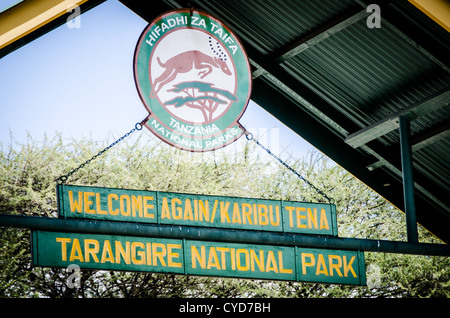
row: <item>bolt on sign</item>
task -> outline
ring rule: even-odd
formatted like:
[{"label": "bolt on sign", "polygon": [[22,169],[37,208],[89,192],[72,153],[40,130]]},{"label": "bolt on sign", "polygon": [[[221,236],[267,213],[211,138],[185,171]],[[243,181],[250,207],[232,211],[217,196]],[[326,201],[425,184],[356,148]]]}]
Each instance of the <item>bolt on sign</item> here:
[{"label": "bolt on sign", "polygon": [[238,121],[246,109],[251,94],[251,72],[246,53],[236,35],[222,22],[208,13],[196,10],[180,9],[168,12],[158,17],[145,28],[138,41],[134,57],[134,78],[142,102],[151,116],[145,126],[158,137],[170,145],[189,151],[208,151],[223,147],[238,139],[244,132]]},{"label": "bolt on sign", "polygon": [[268,231],[328,235],[337,236],[336,206],[329,204],[246,198],[191,194],[107,188],[66,185],[57,185],[58,208],[60,217],[71,218],[85,218],[103,220],[193,226]]},{"label": "bolt on sign", "polygon": [[364,253],[357,251],[315,249],[295,247],[215,242],[204,242],[188,240],[106,235],[32,231],[32,258],[33,266],[52,267],[66,267],[74,263],[82,268],[91,269],[136,271],[193,275],[261,279],[361,285],[366,285],[364,261]]}]

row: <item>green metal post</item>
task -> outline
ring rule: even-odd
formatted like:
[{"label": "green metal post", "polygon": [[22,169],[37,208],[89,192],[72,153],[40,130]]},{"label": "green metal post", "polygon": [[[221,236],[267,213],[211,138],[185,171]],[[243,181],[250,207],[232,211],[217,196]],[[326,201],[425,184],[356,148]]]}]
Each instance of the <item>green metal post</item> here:
[{"label": "green metal post", "polygon": [[412,166],[412,153],[410,141],[410,123],[409,119],[401,115],[399,119],[400,145],[401,151],[402,175],[403,179],[403,187],[405,208],[407,232],[408,242],[414,243],[418,243],[418,237],[416,215],[416,211],[414,193],[413,164]]}]

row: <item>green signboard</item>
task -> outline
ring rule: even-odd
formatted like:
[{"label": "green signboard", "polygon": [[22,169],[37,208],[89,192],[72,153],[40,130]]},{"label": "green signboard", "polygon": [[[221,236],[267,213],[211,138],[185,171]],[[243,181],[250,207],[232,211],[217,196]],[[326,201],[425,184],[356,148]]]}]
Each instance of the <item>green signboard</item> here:
[{"label": "green signboard", "polygon": [[231,197],[191,194],[92,187],[66,185],[57,185],[59,211],[60,217],[79,218],[161,224],[194,226],[281,232],[311,234],[330,235],[337,236],[336,210],[335,205],[314,203]]},{"label": "green signboard", "polygon": [[148,191],[117,189],[79,186],[69,186],[61,184],[57,186],[58,209],[60,216],[72,218],[85,218],[103,220],[134,222],[157,223],[157,211],[155,206],[156,192]]},{"label": "green signboard", "polygon": [[359,285],[365,285],[364,253],[356,251],[332,250],[236,243],[204,242],[189,240],[148,238],[140,237],[32,231],[32,258],[34,266],[53,267],[67,267],[72,264],[88,269],[137,271],[194,275],[259,279],[314,282]]},{"label": "green signboard", "polygon": [[189,274],[208,276],[213,276],[236,277],[258,279],[287,280],[296,281],[294,247],[270,246],[262,245],[210,242],[186,241],[185,252]]},{"label": "green signboard", "polygon": [[106,235],[80,234],[52,232],[32,231],[32,260],[34,265],[46,267],[66,267],[71,264],[76,264],[83,268],[111,270],[143,271],[163,273],[184,273],[182,240]]}]

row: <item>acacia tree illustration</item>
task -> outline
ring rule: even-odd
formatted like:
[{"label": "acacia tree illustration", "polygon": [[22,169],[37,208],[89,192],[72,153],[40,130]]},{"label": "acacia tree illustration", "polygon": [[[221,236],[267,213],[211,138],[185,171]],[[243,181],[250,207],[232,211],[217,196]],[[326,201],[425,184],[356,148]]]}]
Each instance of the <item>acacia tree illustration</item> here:
[{"label": "acacia tree illustration", "polygon": [[202,112],[204,122],[211,122],[213,119],[216,111],[220,104],[226,104],[230,102],[237,102],[237,97],[228,91],[214,87],[213,86],[214,84],[195,81],[191,82],[186,82],[175,85],[173,89],[168,90],[176,93],[180,92],[185,94],[185,96],[178,96],[164,103],[164,105],[173,105],[178,108],[185,105],[188,107],[198,109]]}]

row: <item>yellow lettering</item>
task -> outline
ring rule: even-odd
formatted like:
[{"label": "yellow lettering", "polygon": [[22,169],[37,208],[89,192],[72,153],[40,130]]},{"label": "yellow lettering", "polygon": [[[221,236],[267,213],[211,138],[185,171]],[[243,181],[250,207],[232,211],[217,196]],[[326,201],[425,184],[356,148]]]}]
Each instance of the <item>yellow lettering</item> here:
[{"label": "yellow lettering", "polygon": [[347,259],[345,255],[343,256],[344,264],[344,276],[347,277],[348,277],[348,272],[351,271],[353,276],[356,278],[357,278],[357,276],[352,266],[353,261],[357,258],[354,256],[352,256],[349,263],[347,263]]},{"label": "yellow lettering", "polygon": [[[144,248],[145,250],[145,246],[143,243],[139,242],[134,242],[132,243],[131,244],[131,259],[133,263],[137,265],[141,265],[145,264],[145,253]],[[143,250],[139,251],[136,251],[137,248],[141,248]],[[139,256],[139,258],[136,258],[136,256]]]},{"label": "yellow lettering", "polygon": [[207,265],[207,269],[209,269],[213,267],[217,268],[219,270],[221,269],[220,266],[218,258],[214,247],[211,247],[209,253],[208,261]]},{"label": "yellow lettering", "polygon": [[279,226],[280,224],[280,213],[279,206],[275,206],[276,213],[275,211],[276,217],[276,221],[274,221],[273,214],[273,207],[271,206],[269,207],[270,221],[271,225],[275,226]]},{"label": "yellow lettering", "polygon": [[112,204],[113,199],[117,201],[119,198],[117,194],[111,193],[108,196],[108,210],[110,215],[118,215],[119,213],[119,208],[113,209],[113,202]]},{"label": "yellow lettering", "polygon": [[231,248],[231,266],[232,270],[235,270],[236,268],[235,253],[235,249],[233,248]]},{"label": "yellow lettering", "polygon": [[221,253],[221,266],[222,270],[226,270],[226,263],[225,252],[229,252],[229,250],[231,249],[222,247],[218,247],[215,249]]},{"label": "yellow lettering", "polygon": [[273,251],[268,251],[267,261],[266,266],[266,272],[273,271],[276,273],[278,273],[278,268]]},{"label": "yellow lettering", "polygon": [[196,247],[195,246],[191,246],[191,254],[192,260],[191,258],[192,268],[197,268],[197,264],[196,261],[198,261],[201,268],[206,268],[205,245],[200,247],[201,252],[201,256],[199,253]]},{"label": "yellow lettering", "polygon": [[262,204],[258,204],[258,210],[259,224],[262,225],[268,225],[269,223],[268,213],[268,209],[266,205]]},{"label": "yellow lettering", "polygon": [[[236,261],[237,269],[241,271],[248,271],[250,266],[249,265],[249,254],[248,250],[244,249],[237,249],[236,252]],[[242,266],[240,253],[241,254],[244,254],[245,258],[245,266]]]},{"label": "yellow lettering", "polygon": [[264,264],[264,251],[262,250],[259,251],[259,259],[258,257],[253,249],[250,250],[250,255],[251,271],[255,271],[255,267],[254,264],[256,263],[259,269],[259,271],[263,272],[265,271]]},{"label": "yellow lettering", "polygon": [[194,200],[194,220],[197,221],[198,221],[198,200]]},{"label": "yellow lettering", "polygon": [[291,228],[294,227],[293,220],[293,212],[295,209],[295,207],[286,206],[285,209],[288,210],[289,214],[289,225]]},{"label": "yellow lettering", "polygon": [[69,197],[70,208],[71,212],[76,212],[74,211],[81,213],[82,211],[82,192],[78,192],[78,201],[73,199],[73,191],[68,191]]},{"label": "yellow lettering", "polygon": [[258,220],[257,216],[258,218],[257,211],[257,205],[255,204],[253,204],[253,221],[255,225],[258,225]]},{"label": "yellow lettering", "polygon": [[168,201],[166,197],[163,197],[162,201],[161,216],[162,219],[167,218],[167,219],[171,219],[170,212],[168,205]]},{"label": "yellow lettering", "polygon": [[130,242],[125,242],[125,251],[120,241],[115,241],[115,246],[116,256],[115,256],[117,265],[118,263],[119,265],[121,261],[120,259],[121,255],[126,264],[130,264]]},{"label": "yellow lettering", "polygon": [[106,215],[109,213],[107,211],[101,210],[101,206],[100,193],[96,193],[96,202],[97,214],[101,214]]},{"label": "yellow lettering", "polygon": [[147,259],[147,265],[151,266],[152,265],[151,260],[151,243],[146,243]]},{"label": "yellow lettering", "polygon": [[93,201],[90,200],[91,195],[92,196],[95,196],[95,193],[91,192],[84,192],[84,201],[85,213],[95,214],[96,212],[96,211],[91,209],[90,206],[92,203],[93,205]]},{"label": "yellow lettering", "polygon": [[328,220],[326,216],[326,214],[325,209],[321,209],[320,220],[320,229],[329,229]]},{"label": "yellow lettering", "polygon": [[183,220],[188,220],[193,221],[194,219],[191,203],[190,199],[186,199],[185,203],[184,216]]},{"label": "yellow lettering", "polygon": [[74,239],[73,242],[70,257],[69,261],[79,260],[80,262],[84,262],[84,259],[79,241],[78,239]]},{"label": "yellow lettering", "polygon": [[[131,201],[129,195],[128,195],[125,194],[120,196],[120,211],[123,216],[130,216],[131,214]],[[126,200],[126,205],[124,203]],[[126,206],[126,210],[125,211],[125,206]]]},{"label": "yellow lettering", "polygon": [[[315,266],[315,258],[313,254],[311,253],[301,253],[302,270],[302,274],[305,275],[306,275],[306,267],[311,267]],[[307,263],[306,258],[309,258],[310,261],[308,262]]]},{"label": "yellow lettering", "polygon": [[131,204],[132,216],[135,217],[136,217],[136,210],[138,213],[139,217],[143,217],[143,212],[142,208],[143,208],[142,200],[142,196],[138,196],[132,195],[131,198]]},{"label": "yellow lettering", "polygon": [[206,201],[206,206],[202,200],[198,200],[199,205],[200,221],[204,221],[203,220],[204,217],[205,221],[209,222],[209,201]]},{"label": "yellow lettering", "polygon": [[173,258],[179,258],[179,253],[176,253],[171,250],[176,249],[180,249],[183,247],[179,244],[167,244],[167,262],[169,267],[177,267],[181,268],[182,267],[182,263],[178,263],[173,261]]},{"label": "yellow lettering", "polygon": [[317,216],[317,210],[315,207],[312,211],[309,207],[307,210],[308,222],[308,228],[312,229],[314,225],[315,230],[316,229],[318,229]]},{"label": "yellow lettering", "polygon": [[247,220],[248,222],[248,224],[253,224],[252,219],[251,221],[252,208],[251,204],[246,203],[242,203],[242,210],[243,218],[242,216],[243,222],[243,224],[247,224]]},{"label": "yellow lettering", "polygon": [[[329,255],[328,258],[329,265],[330,271],[330,275],[333,276],[333,270],[335,270],[337,274],[341,277],[342,277],[342,274],[340,270],[340,267],[342,267],[342,261],[340,256],[336,255]],[[335,264],[334,265],[333,260],[337,260],[337,263]]]},{"label": "yellow lettering", "polygon": [[232,219],[232,223],[237,223],[241,224],[241,218],[239,209],[239,205],[236,201],[233,205],[233,212]]},{"label": "yellow lettering", "polygon": [[[153,266],[157,266],[158,264],[157,260],[158,258],[162,266],[166,267],[167,266],[165,261],[164,258],[166,255],[166,247],[164,244],[160,243],[154,243],[153,242],[152,247]],[[158,248],[162,249],[160,250],[162,251],[157,251]]]},{"label": "yellow lettering", "polygon": [[105,240],[103,245],[103,249],[101,259],[101,263],[110,262],[110,263],[114,263],[114,259],[113,254],[111,247],[110,241],[109,240]]},{"label": "yellow lettering", "polygon": [[153,204],[149,204],[149,201],[153,201],[154,198],[151,196],[143,196],[143,202],[144,218],[155,218],[155,215],[148,212],[150,211],[147,210],[152,209],[150,210],[154,209],[154,205]]},{"label": "yellow lettering", "polygon": [[230,202],[222,202],[221,200],[220,205],[221,222],[223,223],[226,221],[227,223],[231,223],[228,213],[228,209],[230,204]]},{"label": "yellow lettering", "polygon": [[172,198],[171,203],[172,211],[172,215],[173,219],[178,220],[180,220],[182,217],[182,209],[181,207],[177,207],[176,204],[181,205],[182,203],[182,201],[180,199],[176,198]]},{"label": "yellow lettering", "polygon": [[70,243],[71,241],[71,239],[69,238],[61,238],[57,237],[56,240],[56,242],[60,242],[61,244],[61,251],[62,261],[66,261],[67,259],[67,243]]},{"label": "yellow lettering", "polygon": [[[85,239],[84,242],[84,246],[86,262],[90,262],[90,256],[91,254],[93,258],[96,263],[100,262],[99,261],[98,258],[96,254],[98,253],[99,249],[99,243],[97,240],[91,239]],[[93,247],[92,248],[89,246],[93,245]]]},{"label": "yellow lettering", "polygon": [[280,272],[281,273],[289,274],[293,273],[293,269],[284,269],[283,266],[283,256],[281,251],[278,251],[278,256]]},{"label": "yellow lettering", "polygon": [[[318,257],[318,261],[316,271],[316,275],[325,274],[323,275],[329,276],[327,267],[326,266],[324,259],[323,254],[319,254]],[[322,267],[323,269],[320,268]]]},{"label": "yellow lettering", "polygon": [[303,215],[299,213],[302,212],[306,211],[306,208],[302,207],[297,207],[296,209],[297,227],[298,228],[307,228],[307,226],[308,225],[300,223],[303,222],[300,220],[305,219],[306,219],[306,215]]},{"label": "yellow lettering", "polygon": [[214,205],[212,213],[210,220],[211,223],[213,223],[215,219],[215,215],[217,210],[217,207],[219,202],[220,201],[216,200],[214,201]]}]

